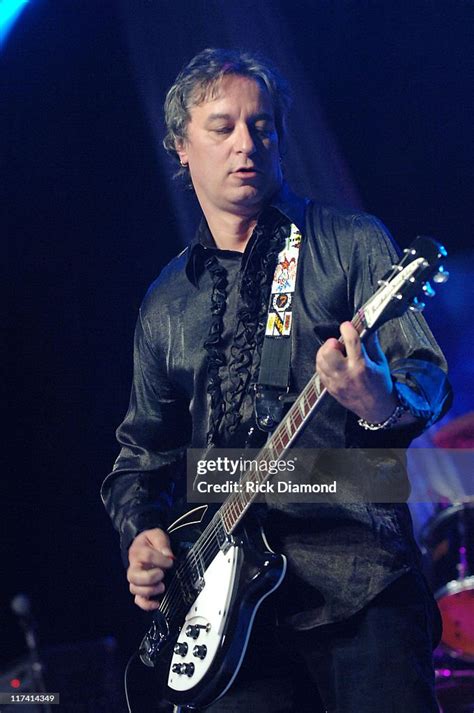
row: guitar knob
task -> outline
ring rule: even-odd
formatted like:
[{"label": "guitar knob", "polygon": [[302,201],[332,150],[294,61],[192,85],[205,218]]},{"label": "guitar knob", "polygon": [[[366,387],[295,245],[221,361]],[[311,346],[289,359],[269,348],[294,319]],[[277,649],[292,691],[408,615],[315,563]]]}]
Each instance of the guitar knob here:
[{"label": "guitar knob", "polygon": [[204,659],[207,653],[207,649],[206,645],[195,645],[193,649],[193,655],[201,660]]},{"label": "guitar knob", "polygon": [[186,655],[188,651],[188,644],[185,642],[177,642],[175,645],[173,650],[175,654],[182,656]]},{"label": "guitar knob", "polygon": [[205,629],[206,633],[210,631],[211,627],[210,623],[205,624],[201,624],[191,625],[186,626],[185,635],[193,639],[197,639],[199,635],[201,629]]},{"label": "guitar knob", "polygon": [[195,668],[194,663],[190,662],[191,663],[180,663],[172,665],[172,672],[181,675],[186,674],[189,678],[193,675]]},{"label": "guitar knob", "polygon": [[199,636],[200,631],[200,627],[197,625],[188,625],[185,632],[187,636],[193,639],[197,639]]},{"label": "guitar knob", "polygon": [[449,271],[445,270],[441,265],[438,271],[433,277],[433,281],[437,283],[442,283],[446,282],[449,278]]}]

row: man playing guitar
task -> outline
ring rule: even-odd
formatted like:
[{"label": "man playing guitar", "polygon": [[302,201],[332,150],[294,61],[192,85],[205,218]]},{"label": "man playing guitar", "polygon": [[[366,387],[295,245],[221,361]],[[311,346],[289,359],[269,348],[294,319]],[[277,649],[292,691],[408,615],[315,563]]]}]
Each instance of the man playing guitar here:
[{"label": "man playing guitar", "polygon": [[[165,107],[167,127],[165,147],[179,163],[179,172],[191,182],[204,216],[194,242],[165,268],[144,298],[136,328],[133,384],[129,410],[117,433],[122,450],[102,489],[103,501],[120,534],[130,588],[137,606],[146,611],[157,611],[176,562],[168,534],[170,504],[181,485],[178,475],[188,447],[243,445],[243,434],[251,423],[271,285],[280,248],[292,224],[302,232],[302,244],[291,302],[292,318],[291,392],[299,393],[315,372],[330,396],[296,441],[298,448],[403,448],[445,412],[450,400],[445,361],[421,315],[409,312],[384,324],[377,335],[363,343],[351,318],[377,288],[377,283],[398,258],[389,234],[377,219],[359,212],[342,211],[295,197],[283,181],[281,157],[289,99],[287,86],[276,70],[260,58],[234,51],[205,49],[185,67],[168,93]],[[225,696],[209,705],[209,711],[327,711],[341,713],[437,713],[431,654],[439,636],[439,615],[422,576],[406,503],[355,503],[291,505],[267,509],[265,528],[274,550],[285,554],[289,568],[283,585],[259,612],[242,669]],[[396,478],[404,478],[395,459],[389,465]]]}]

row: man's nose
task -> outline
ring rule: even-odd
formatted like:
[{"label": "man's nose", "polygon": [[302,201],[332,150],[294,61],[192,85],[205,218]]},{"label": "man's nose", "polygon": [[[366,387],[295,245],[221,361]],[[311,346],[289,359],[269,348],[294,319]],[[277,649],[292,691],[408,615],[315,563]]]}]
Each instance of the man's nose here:
[{"label": "man's nose", "polygon": [[236,149],[238,153],[243,153],[247,155],[250,155],[254,153],[256,149],[256,144],[250,128],[245,124],[240,125],[236,134]]}]

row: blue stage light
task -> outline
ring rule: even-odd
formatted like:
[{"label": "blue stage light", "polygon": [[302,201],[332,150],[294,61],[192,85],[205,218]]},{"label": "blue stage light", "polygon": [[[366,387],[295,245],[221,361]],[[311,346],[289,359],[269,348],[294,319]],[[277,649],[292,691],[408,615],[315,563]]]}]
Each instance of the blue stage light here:
[{"label": "blue stage light", "polygon": [[0,0],[0,47],[2,47],[5,42],[7,37],[19,15],[29,1],[30,0]]}]

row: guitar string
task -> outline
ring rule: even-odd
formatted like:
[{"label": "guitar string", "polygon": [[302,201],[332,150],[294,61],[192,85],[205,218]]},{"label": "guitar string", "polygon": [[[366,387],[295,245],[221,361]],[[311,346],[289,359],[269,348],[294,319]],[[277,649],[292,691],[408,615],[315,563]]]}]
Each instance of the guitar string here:
[{"label": "guitar string", "polygon": [[[213,550],[217,553],[220,548],[216,540],[216,535],[221,528],[226,529],[225,517],[229,515],[232,530],[254,498],[249,498],[242,508],[242,502],[236,502],[236,498],[231,496],[221,507],[223,515],[219,517],[219,510],[213,517],[209,524],[183,559],[179,564],[168,589],[164,594],[160,607],[163,614],[170,613],[173,606],[183,593],[183,585],[192,589],[195,581],[192,572],[193,563],[195,569],[199,575],[198,558],[204,562]],[[289,442],[296,434],[316,402],[311,403],[310,398],[318,398],[322,396],[323,392],[318,393],[316,379],[314,376],[308,383],[282,423],[280,423],[269,442],[262,448],[257,461],[263,461],[267,456],[266,451],[272,451],[272,444],[279,445],[281,449],[279,456],[283,453]],[[352,321],[353,326],[358,330],[363,325],[362,310],[358,311]],[[286,426],[287,421],[295,428],[294,433],[288,433]],[[303,405],[305,400],[309,407],[307,411],[300,407],[300,401]],[[247,480],[252,479],[253,471],[246,472]],[[235,521],[232,525],[232,515]],[[286,444],[283,438],[287,437]],[[338,340],[342,343],[342,337]]]}]

